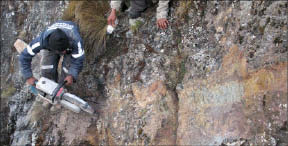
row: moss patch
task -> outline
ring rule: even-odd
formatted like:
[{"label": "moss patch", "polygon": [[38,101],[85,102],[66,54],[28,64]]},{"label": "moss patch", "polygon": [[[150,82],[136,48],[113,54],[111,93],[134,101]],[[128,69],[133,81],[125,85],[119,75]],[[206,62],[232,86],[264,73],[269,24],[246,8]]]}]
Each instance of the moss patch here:
[{"label": "moss patch", "polygon": [[13,86],[12,85],[8,86],[6,89],[2,89],[1,92],[1,98],[6,98],[13,95],[16,91],[16,88]]},{"label": "moss patch", "polygon": [[184,76],[186,72],[186,70],[185,65],[187,61],[187,57],[185,57],[182,61],[179,66],[178,78],[177,83],[181,83],[184,78]]},{"label": "moss patch", "polygon": [[193,1],[189,0],[182,0],[184,1],[180,1],[179,4],[179,5],[176,10],[176,14],[180,20],[185,20],[188,15],[189,9],[191,9],[192,5],[194,4]]},{"label": "moss patch", "polygon": [[135,24],[131,25],[130,28],[133,33],[137,33],[138,32],[140,27],[145,23],[139,20],[136,20]]},{"label": "moss patch", "polygon": [[185,56],[176,56],[178,57],[174,57],[176,58],[172,60],[174,60],[172,64],[171,65],[172,70],[167,74],[168,78],[168,80],[167,84],[168,88],[172,89],[173,91],[176,88],[177,84],[181,83],[184,78],[186,71],[187,73],[185,65],[187,61],[187,57]]}]

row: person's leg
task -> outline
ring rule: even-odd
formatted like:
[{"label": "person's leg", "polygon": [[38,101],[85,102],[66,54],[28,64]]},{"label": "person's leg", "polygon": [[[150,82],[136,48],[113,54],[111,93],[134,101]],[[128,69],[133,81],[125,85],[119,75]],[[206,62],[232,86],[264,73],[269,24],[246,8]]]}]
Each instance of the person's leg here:
[{"label": "person's leg", "polygon": [[153,6],[154,4],[152,0],[146,0],[146,4],[147,8],[149,8]]},{"label": "person's leg", "polygon": [[129,18],[131,19],[135,19],[141,16],[141,13],[145,11],[147,7],[147,5],[146,0],[131,0],[130,3],[131,7],[129,13]]},{"label": "person's leg", "polygon": [[120,9],[121,12],[125,12],[130,6],[130,0],[122,0],[122,1]]},{"label": "person's leg", "polygon": [[41,76],[55,81],[56,83],[58,79],[58,71],[57,73],[58,64],[60,56],[57,54],[56,54],[53,52],[46,50],[42,50],[42,54],[41,65]]}]

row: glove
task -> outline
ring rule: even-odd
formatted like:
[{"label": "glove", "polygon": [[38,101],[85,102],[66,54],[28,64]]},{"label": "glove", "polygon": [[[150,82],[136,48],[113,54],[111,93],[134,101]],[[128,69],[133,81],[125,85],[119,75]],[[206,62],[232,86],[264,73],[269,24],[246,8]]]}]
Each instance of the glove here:
[{"label": "glove", "polygon": [[36,96],[38,95],[38,91],[35,86],[31,85],[30,84],[29,91]]}]

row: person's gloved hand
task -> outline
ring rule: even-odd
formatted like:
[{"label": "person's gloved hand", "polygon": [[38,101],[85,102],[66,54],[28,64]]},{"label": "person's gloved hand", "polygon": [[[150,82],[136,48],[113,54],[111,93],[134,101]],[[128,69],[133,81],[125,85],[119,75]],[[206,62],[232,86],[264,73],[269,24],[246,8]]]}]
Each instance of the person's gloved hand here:
[{"label": "person's gloved hand", "polygon": [[165,18],[161,18],[157,20],[157,26],[162,29],[166,29],[168,26],[168,20]]},{"label": "person's gloved hand", "polygon": [[30,85],[35,85],[36,79],[33,77],[31,77],[27,79],[26,82]]},{"label": "person's gloved hand", "polygon": [[108,25],[113,25],[111,26],[115,27],[116,15],[116,9],[112,9],[112,10],[107,20]]},{"label": "person's gloved hand", "polygon": [[72,75],[68,75],[65,79],[67,81],[66,85],[69,85],[67,86],[72,85],[73,81],[73,79]]}]

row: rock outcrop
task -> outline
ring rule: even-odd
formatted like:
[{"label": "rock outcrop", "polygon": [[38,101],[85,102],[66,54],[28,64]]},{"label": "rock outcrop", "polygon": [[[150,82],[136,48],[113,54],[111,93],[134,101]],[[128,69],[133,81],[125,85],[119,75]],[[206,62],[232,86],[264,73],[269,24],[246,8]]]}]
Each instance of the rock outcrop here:
[{"label": "rock outcrop", "polygon": [[[118,16],[119,22],[114,33],[105,37],[106,45],[97,52],[92,53],[91,48],[99,49],[86,29],[93,25],[81,30],[86,30],[83,35],[91,40],[86,44],[92,44],[83,71],[80,75],[78,82],[71,87],[71,91],[90,103],[95,108],[96,112],[93,116],[86,113],[76,114],[63,108],[57,109],[27,93],[27,88],[20,76],[17,58],[17,54],[12,46],[16,38],[21,38],[28,42],[39,33],[46,26],[61,18],[65,7],[68,7],[68,2],[43,2],[39,1],[17,2],[7,1],[1,3],[1,120],[1,136],[0,143],[16,145],[32,144],[49,145],[198,145],[287,145],[288,130],[287,93],[287,37],[287,26],[288,3],[284,1],[210,1],[206,2],[190,1],[172,1],[169,16],[169,26],[167,30],[161,30],[156,27],[155,6],[147,10],[143,15],[145,22],[136,32],[129,31],[127,13],[122,13]],[[81,8],[86,8],[87,2],[76,2],[70,11],[75,13],[68,18],[74,20],[83,28],[86,23],[87,13],[80,14]],[[40,55],[33,62],[35,75],[39,77],[39,69],[37,65]],[[90,34],[96,34],[100,29],[95,29]],[[93,17],[89,15],[89,21],[95,22]]]}]

